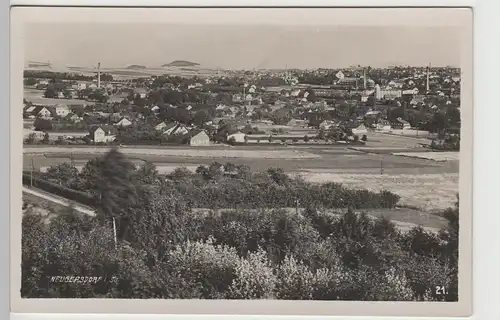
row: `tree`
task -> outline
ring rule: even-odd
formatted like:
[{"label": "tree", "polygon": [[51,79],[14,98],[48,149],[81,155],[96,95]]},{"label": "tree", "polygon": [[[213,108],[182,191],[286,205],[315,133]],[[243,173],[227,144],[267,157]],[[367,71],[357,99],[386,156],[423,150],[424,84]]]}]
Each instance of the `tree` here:
[{"label": "tree", "polygon": [[63,163],[61,164],[49,167],[45,173],[43,174],[44,178],[49,180],[53,180],[57,183],[68,186],[71,181],[78,178],[79,173],[77,168],[67,163]]},{"label": "tree", "polygon": [[367,135],[365,134],[364,133],[361,139],[364,143],[365,142],[367,141]]},{"label": "tree", "polygon": [[44,97],[47,98],[57,98],[58,96],[58,92],[53,88],[55,87],[50,86],[45,90],[44,95]]},{"label": "tree", "polygon": [[24,79],[24,85],[29,86],[33,86],[37,84],[37,80],[35,78],[31,77]]},{"label": "tree", "polygon": [[143,184],[153,184],[157,181],[158,177],[158,172],[156,166],[152,163],[148,161],[146,161],[138,167],[136,173],[136,177],[137,181]]},{"label": "tree", "polygon": [[100,179],[97,189],[100,197],[98,215],[102,221],[106,221],[110,222],[114,218],[116,222],[117,232],[118,238],[122,238],[126,235],[130,220],[130,211],[136,203],[137,199],[137,192],[136,187],[133,182],[133,179],[136,175],[134,166],[116,147],[112,149],[100,159],[100,167],[99,169]]},{"label": "tree", "polygon": [[43,141],[46,145],[47,144],[50,142],[50,137],[48,132],[45,132]]},{"label": "tree", "polygon": [[34,123],[34,129],[37,131],[48,131],[52,130],[52,123],[50,120],[41,118],[37,118]]},{"label": "tree", "polygon": [[309,140],[309,139],[308,135],[305,135],[303,140],[305,140],[303,141],[307,143]]},{"label": "tree", "polygon": [[36,139],[36,134],[34,133],[30,133],[28,136],[28,137],[26,141],[29,144],[31,144],[35,143]]},{"label": "tree", "polygon": [[291,112],[288,110],[284,108],[283,108],[275,111],[270,117],[274,124],[279,125],[286,125],[292,119]]},{"label": "tree", "polygon": [[210,121],[211,119],[211,118],[207,111],[203,110],[200,110],[196,112],[193,119],[193,122],[197,127],[202,128],[206,122]]}]

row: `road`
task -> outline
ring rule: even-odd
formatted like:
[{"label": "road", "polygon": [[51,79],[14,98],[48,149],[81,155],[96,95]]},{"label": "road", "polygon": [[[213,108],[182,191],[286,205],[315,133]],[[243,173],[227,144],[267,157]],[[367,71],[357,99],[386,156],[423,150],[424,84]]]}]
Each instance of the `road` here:
[{"label": "road", "polygon": [[83,213],[91,216],[95,216],[95,211],[88,208],[84,206],[79,204],[73,203],[71,201],[64,198],[53,195],[39,190],[30,188],[23,186],[23,193],[27,193],[31,195],[45,200],[63,206],[68,207],[72,204],[75,210],[81,213]]}]

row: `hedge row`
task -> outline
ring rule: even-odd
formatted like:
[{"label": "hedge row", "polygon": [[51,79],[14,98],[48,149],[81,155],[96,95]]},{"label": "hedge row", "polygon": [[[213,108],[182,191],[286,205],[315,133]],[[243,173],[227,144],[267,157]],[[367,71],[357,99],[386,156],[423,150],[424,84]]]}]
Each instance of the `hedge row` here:
[{"label": "hedge row", "polygon": [[35,177],[31,178],[30,174],[24,173],[22,179],[24,185],[31,185],[31,179],[33,182],[33,186],[40,189],[45,191],[82,204],[90,206],[95,206],[96,202],[94,198],[87,194],[86,193],[71,189],[43,179]]}]

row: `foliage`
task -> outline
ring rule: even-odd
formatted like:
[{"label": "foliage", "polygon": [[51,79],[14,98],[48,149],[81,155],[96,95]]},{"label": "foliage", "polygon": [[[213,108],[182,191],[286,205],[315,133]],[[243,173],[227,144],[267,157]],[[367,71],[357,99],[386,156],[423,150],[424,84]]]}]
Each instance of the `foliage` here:
[{"label": "foliage", "polygon": [[[71,199],[70,191],[91,199],[98,210],[98,219],[79,215],[71,209],[44,217],[25,206],[22,228],[22,296],[32,298],[62,297],[67,298],[87,298],[254,299],[398,301],[458,301],[458,205],[442,213],[449,225],[436,235],[417,226],[408,232],[401,232],[387,218],[376,219],[363,212],[362,208],[390,208],[397,204],[398,196],[386,191],[376,193],[365,190],[350,190],[339,184],[331,183],[313,185],[290,177],[280,168],[272,168],[260,173],[251,172],[249,167],[230,163],[201,166],[193,174],[185,168],[178,168],[165,180],[151,163],[146,162],[137,168],[116,149],[89,161],[80,173],[70,165],[58,165],[35,177],[38,186],[45,184],[51,187],[50,191]],[[62,274],[103,277],[114,281],[100,281],[95,284],[67,283],[49,283],[50,277]],[[446,286],[448,295],[440,295],[432,291],[435,286]],[[112,219],[117,224],[118,238],[115,244]],[[23,183],[30,183],[31,175],[23,174]],[[74,191],[68,188],[83,190],[89,194]]]}]

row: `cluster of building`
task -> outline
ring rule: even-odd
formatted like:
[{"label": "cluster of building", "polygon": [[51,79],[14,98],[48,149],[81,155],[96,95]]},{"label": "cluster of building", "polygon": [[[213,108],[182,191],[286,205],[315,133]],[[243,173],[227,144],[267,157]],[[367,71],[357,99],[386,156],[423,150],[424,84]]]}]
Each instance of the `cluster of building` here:
[{"label": "cluster of building", "polygon": [[[363,134],[369,129],[386,131],[397,130],[412,130],[411,124],[403,118],[387,119],[388,109],[402,107],[420,110],[437,111],[444,106],[452,104],[460,106],[460,77],[456,75],[457,70],[423,68],[404,70],[404,76],[397,77],[399,70],[385,71],[391,75],[379,77],[375,80],[370,78],[367,68],[358,68],[351,70],[339,70],[335,72],[332,83],[317,85],[298,83],[297,79],[304,75],[304,71],[294,73],[290,71],[273,73],[275,77],[281,77],[286,84],[279,86],[263,86],[259,84],[259,77],[270,77],[269,73],[258,72],[245,76],[245,84],[230,93],[230,101],[212,103],[210,107],[216,116],[201,127],[190,126],[176,122],[158,118],[156,129],[166,135],[182,135],[186,137],[185,141],[192,145],[210,145],[209,135],[203,128],[209,126],[217,130],[219,119],[235,121],[239,124],[239,128],[262,124],[262,114],[268,115],[283,108],[293,111],[294,118],[286,125],[305,128],[311,114],[330,113],[342,119],[329,119],[315,125],[317,130],[327,130],[336,126],[348,127],[356,134]],[[71,107],[63,104],[53,105],[36,105],[29,103],[24,108],[24,118],[64,119],[75,123],[84,121],[85,116],[95,116],[109,119],[106,123],[93,126],[89,129],[89,136],[95,142],[103,142],[112,141],[116,127],[126,127],[144,119],[145,115],[140,112],[98,112],[94,111],[75,113]],[[101,81],[99,76],[96,81],[72,81],[70,85],[77,95],[83,90],[104,90],[111,95],[125,91],[146,100],[156,88],[150,87],[157,77],[143,78],[139,86],[135,81]],[[217,75],[185,86],[168,84],[169,90],[198,92],[202,95],[214,98],[219,94],[206,89],[207,84],[212,89],[218,80]],[[148,101],[143,107],[147,114],[158,115],[164,106]],[[196,104],[184,103],[180,105],[168,105],[167,108],[181,108],[193,114],[200,110]],[[353,115],[348,114],[343,115],[341,106],[347,104],[353,106],[356,111]],[[314,77],[328,74],[325,70],[311,71]],[[50,84],[44,79],[38,79],[38,85]],[[366,118],[371,119],[369,126],[363,122]],[[242,135],[236,135],[235,140],[243,140]],[[233,132],[228,134],[238,134],[242,132]],[[233,76],[241,78],[242,74]]]}]

